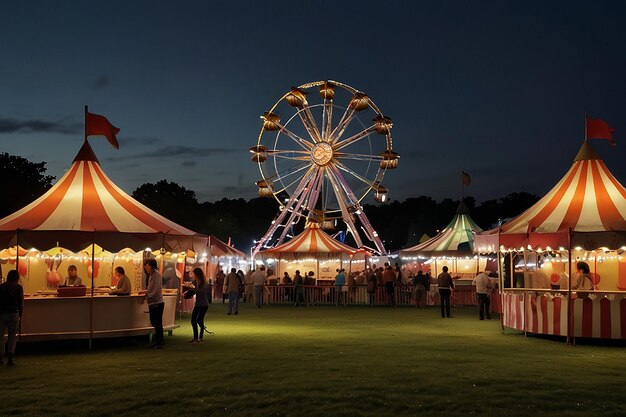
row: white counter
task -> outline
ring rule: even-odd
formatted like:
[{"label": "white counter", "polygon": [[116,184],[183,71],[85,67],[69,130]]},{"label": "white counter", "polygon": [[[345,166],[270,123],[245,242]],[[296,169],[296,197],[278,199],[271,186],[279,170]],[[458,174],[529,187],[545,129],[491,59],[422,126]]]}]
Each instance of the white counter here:
[{"label": "white counter", "polygon": [[[144,335],[152,333],[154,328],[150,325],[148,305],[144,295],[117,296],[113,295],[94,295],[93,299],[89,296],[77,297],[35,296],[25,298],[20,334],[20,339],[30,341],[39,340],[93,338]],[[171,330],[177,327],[175,320],[177,294],[163,295],[165,303],[163,317],[163,326],[165,331]]]}]

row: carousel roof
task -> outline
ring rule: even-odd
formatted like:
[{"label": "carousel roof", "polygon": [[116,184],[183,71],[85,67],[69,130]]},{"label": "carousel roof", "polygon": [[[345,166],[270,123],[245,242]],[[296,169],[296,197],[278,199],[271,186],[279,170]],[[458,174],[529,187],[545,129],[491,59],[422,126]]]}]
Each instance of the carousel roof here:
[{"label": "carousel roof", "polygon": [[[35,201],[16,212],[0,220],[0,236],[13,241],[4,243],[15,243],[15,234],[19,232],[20,237],[25,234],[29,235],[31,244],[46,244],[50,242],[67,240],[68,236],[72,236],[97,233],[101,237],[110,236],[109,241],[116,234],[123,233],[143,235],[142,241],[150,243],[145,234],[168,235],[168,241],[174,236],[203,238],[206,246],[206,237],[177,224],[158,214],[134,199],[114,184],[103,171],[89,143],[85,141],[69,169],[49,190]],[[84,244],[84,237],[76,239],[75,245]],[[166,240],[165,235],[160,240],[152,243],[157,245]],[[120,242],[112,246],[129,246]],[[179,245],[161,245],[174,248]],[[20,245],[25,246],[21,240]]]},{"label": "carousel roof", "polygon": [[352,255],[358,253],[368,253],[363,249],[356,249],[340,242],[334,239],[323,231],[318,224],[312,222],[307,224],[304,231],[289,241],[281,245],[260,252],[260,255],[275,255],[281,253],[344,253]]},{"label": "carousel roof", "polygon": [[[595,246],[593,249],[603,246],[622,246],[625,241],[619,236],[619,232],[626,232],[626,190],[610,172],[600,157],[587,141],[585,141],[570,168],[560,181],[539,201],[520,215],[498,228],[490,230],[476,236],[476,247],[479,252],[495,251],[502,246],[509,248],[518,248],[530,246],[534,248],[588,246]],[[582,234],[587,234],[587,238],[581,238]],[[573,240],[569,240],[571,231]]]},{"label": "carousel roof", "polygon": [[443,255],[468,254],[472,253],[474,237],[474,232],[480,232],[483,230],[469,217],[469,211],[464,203],[461,202],[454,217],[447,227],[435,236],[418,245],[401,250],[401,255],[407,255],[420,253],[426,255]]}]

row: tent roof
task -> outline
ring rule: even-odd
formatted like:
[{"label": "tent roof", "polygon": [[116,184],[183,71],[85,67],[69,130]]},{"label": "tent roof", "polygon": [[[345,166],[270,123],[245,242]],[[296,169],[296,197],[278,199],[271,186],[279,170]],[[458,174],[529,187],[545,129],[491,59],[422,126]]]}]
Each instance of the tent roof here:
[{"label": "tent roof", "polygon": [[212,256],[231,256],[243,258],[245,255],[244,253],[230,246],[216,237],[210,234],[209,239],[209,243],[210,251]]},{"label": "tent roof", "polygon": [[[533,247],[560,247],[577,246],[569,240],[570,230],[573,234],[590,233],[608,233],[615,237],[614,232],[626,232],[626,190],[611,173],[589,142],[585,141],[570,168],[560,181],[542,198],[526,211],[497,229],[490,230],[476,237],[477,249],[482,252],[496,249],[502,246],[509,248],[525,247],[529,245]],[[596,248],[604,245],[600,240]]]},{"label": "tent roof", "polygon": [[400,255],[407,255],[420,253],[426,255],[438,255],[471,254],[473,248],[474,232],[480,232],[483,230],[470,218],[466,205],[461,201],[454,217],[447,227],[435,236],[424,242],[409,248],[403,249]]},{"label": "tent roof", "polygon": [[260,252],[261,255],[276,255],[280,253],[344,253],[352,255],[358,253],[368,253],[363,249],[355,249],[334,239],[322,230],[317,223],[308,223],[304,231],[289,241],[281,245]]},{"label": "tent roof", "polygon": [[[67,247],[86,244],[91,239],[106,238],[109,244],[100,244],[110,249],[110,245],[123,247],[130,246],[127,242],[109,242],[117,236],[117,240],[128,240],[119,238],[120,233],[136,235],[134,246],[138,247],[151,245],[178,249],[180,245],[185,246],[184,240],[191,244],[184,249],[191,248],[196,238],[200,239],[195,246],[206,245],[206,236],[200,235],[163,217],[137,201],[115,185],[105,174],[88,142],[86,140],[69,169],[48,191],[32,203],[12,214],[0,220],[0,243],[15,240],[19,230],[20,245],[24,246],[21,235],[29,235],[28,243],[34,245],[46,245],[54,241],[71,241]],[[91,236],[86,239],[86,232]],[[155,235],[161,236],[155,240]]]}]

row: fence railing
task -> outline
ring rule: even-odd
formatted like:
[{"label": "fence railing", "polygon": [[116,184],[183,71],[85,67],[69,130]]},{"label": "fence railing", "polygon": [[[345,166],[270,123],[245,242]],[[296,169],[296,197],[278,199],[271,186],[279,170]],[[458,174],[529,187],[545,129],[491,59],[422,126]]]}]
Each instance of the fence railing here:
[{"label": "fence railing", "polygon": [[[299,304],[310,305],[323,305],[336,304],[338,299],[338,287],[331,285],[309,285],[303,286],[299,289],[292,285],[264,285],[263,304],[295,304],[297,300]],[[357,305],[369,305],[369,296],[366,285],[355,285],[347,288],[339,300],[340,304]],[[458,286],[452,293],[452,304],[456,306],[467,305],[477,305],[475,286]],[[394,286],[395,305],[415,305],[414,286],[410,285]],[[377,305],[384,305],[392,303],[384,287],[376,287],[374,303]],[[436,285],[432,285],[426,299],[426,305],[439,305],[440,300]],[[253,302],[253,288],[252,284],[247,284],[242,297],[244,302]],[[227,300],[227,295],[221,295],[217,300],[214,296],[213,303]],[[302,298],[296,300],[297,295]]]}]

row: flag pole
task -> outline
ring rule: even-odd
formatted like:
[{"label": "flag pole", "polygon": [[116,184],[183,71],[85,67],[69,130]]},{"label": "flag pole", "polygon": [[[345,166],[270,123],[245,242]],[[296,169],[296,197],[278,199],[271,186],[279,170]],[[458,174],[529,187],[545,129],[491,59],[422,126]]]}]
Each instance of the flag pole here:
[{"label": "flag pole", "polygon": [[587,121],[588,117],[587,110],[585,110],[585,130],[584,134],[585,142],[589,141],[588,140],[588,136]]},{"label": "flag pole", "polygon": [[87,121],[88,105],[85,105],[84,108],[85,112],[84,117],[84,135],[85,143],[87,140]]},{"label": "flag pole", "polygon": [[461,201],[463,201],[464,197],[464,171],[462,171],[461,180],[462,178],[461,185]]}]

